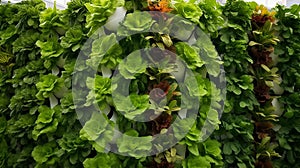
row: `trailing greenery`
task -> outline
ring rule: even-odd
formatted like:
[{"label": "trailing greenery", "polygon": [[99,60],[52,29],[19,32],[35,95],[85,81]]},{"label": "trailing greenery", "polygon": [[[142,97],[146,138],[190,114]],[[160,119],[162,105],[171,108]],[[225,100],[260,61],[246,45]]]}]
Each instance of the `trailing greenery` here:
[{"label": "trailing greenery", "polygon": [[247,3],[243,1],[228,0],[222,9],[225,21],[225,26],[219,30],[219,36],[214,41],[218,51],[221,55],[222,59],[224,62],[224,69],[226,73],[226,80],[227,90],[224,113],[221,120],[222,122],[219,130],[215,134],[219,141],[222,142],[222,154],[224,158],[225,167],[237,167],[241,168],[250,167],[254,167],[254,159],[253,155],[254,147],[253,143],[254,139],[253,135],[252,135],[254,128],[252,123],[251,112],[258,103],[255,97],[254,92],[253,77],[249,69],[253,61],[253,60],[247,51],[248,44],[249,42],[248,33],[251,29],[251,18],[255,5],[251,3]]},{"label": "trailing greenery", "polygon": [[300,10],[300,5],[294,5],[290,8],[286,8],[278,5],[275,9],[276,11],[276,18],[278,18],[278,23],[277,30],[279,33],[281,39],[279,45],[275,48],[275,52],[278,56],[278,64],[279,72],[281,76],[282,80],[280,87],[277,91],[276,94],[282,95],[279,101],[282,107],[281,107],[283,111],[278,124],[280,127],[277,134],[277,137],[279,144],[278,150],[277,150],[282,157],[276,160],[275,167],[281,167],[285,168],[290,167],[299,167],[300,165],[298,161],[299,157],[299,144],[300,140],[299,133],[299,94],[299,88],[300,84],[299,79],[299,71],[300,73],[299,63],[300,59],[299,54],[300,47],[299,44],[300,26],[299,28],[300,18],[299,14]]}]

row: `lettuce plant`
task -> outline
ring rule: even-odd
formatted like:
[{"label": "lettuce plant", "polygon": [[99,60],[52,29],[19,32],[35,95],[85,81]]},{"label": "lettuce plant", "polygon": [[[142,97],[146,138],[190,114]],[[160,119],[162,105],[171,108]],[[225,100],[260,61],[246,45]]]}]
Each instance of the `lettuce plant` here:
[{"label": "lettuce plant", "polygon": [[[175,16],[163,14],[164,23],[152,12],[135,11],[126,15],[116,32],[109,32],[103,31],[93,38],[91,51],[87,51],[87,65],[100,72],[93,77],[87,77],[86,85],[89,90],[85,106],[92,109],[95,103],[108,115],[103,116],[92,111],[87,111],[92,115],[85,121],[85,125],[81,132],[81,136],[84,140],[88,140],[98,152],[110,149],[117,153],[130,156],[144,166],[151,165],[171,167],[185,165],[182,161],[200,157],[206,160],[207,164],[218,166],[222,166],[220,145],[216,140],[200,141],[206,139],[206,135],[211,133],[220,124],[218,111],[221,107],[221,90],[207,78],[208,74],[218,78],[221,71],[219,66],[222,64],[212,43],[201,44],[201,40],[211,41],[201,30],[192,30],[198,39],[192,47],[185,42],[178,41],[168,34],[173,27],[172,23]],[[189,157],[183,158],[173,150],[163,152],[162,149],[182,137],[180,125],[186,123],[187,128],[193,125],[188,118],[178,121],[180,108],[188,108],[187,117],[193,117],[192,111],[196,110],[196,123],[185,138],[179,144],[186,146]],[[174,75],[178,65],[177,59],[181,59],[187,63],[187,67],[196,74],[196,80],[187,77],[187,82],[176,84]],[[189,101],[191,94],[194,100],[201,98],[201,108],[194,109],[193,101]],[[199,9],[197,4],[191,3],[187,6],[182,2],[180,9],[189,8]],[[146,156],[152,150],[163,153],[156,156]],[[113,76],[104,76],[103,68],[108,68]],[[124,135],[118,135],[111,129],[116,126]],[[107,66],[106,58],[110,59],[116,66]],[[131,144],[137,138],[143,139],[143,143],[138,142]],[[112,48],[116,54],[112,55],[107,55]],[[115,122],[111,121],[112,116],[118,117]],[[167,138],[161,145],[155,143]],[[153,28],[157,33],[148,32]],[[177,54],[179,58],[175,58],[173,51]],[[162,135],[156,138],[150,136]],[[174,128],[170,127],[174,121]],[[171,136],[174,130],[175,137]],[[206,126],[205,130],[199,129]],[[102,137],[108,137],[105,141]]]},{"label": "lettuce plant", "polygon": [[277,121],[278,116],[274,113],[274,109],[272,103],[273,99],[271,95],[270,90],[274,85],[274,83],[280,84],[279,83],[278,75],[276,74],[278,70],[275,66],[271,56],[270,55],[274,50],[274,45],[276,45],[279,40],[275,35],[273,27],[275,23],[274,12],[269,12],[266,7],[262,6],[257,6],[253,13],[251,21],[252,27],[252,31],[250,34],[249,53],[252,57],[254,61],[252,65],[252,72],[254,76],[254,90],[256,98],[260,105],[255,107],[255,113],[253,113],[253,118],[255,122],[254,139],[255,137],[256,145],[255,150],[256,160],[255,167],[263,167],[272,165],[271,159],[275,157],[280,157],[280,155],[275,152],[274,148],[276,148],[275,138],[271,136],[274,134],[273,127],[273,122]]}]

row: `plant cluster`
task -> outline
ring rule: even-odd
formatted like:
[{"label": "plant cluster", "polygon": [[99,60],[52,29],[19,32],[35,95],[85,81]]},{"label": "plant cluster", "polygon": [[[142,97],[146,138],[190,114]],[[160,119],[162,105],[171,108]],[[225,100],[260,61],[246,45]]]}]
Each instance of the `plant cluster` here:
[{"label": "plant cluster", "polygon": [[[181,19],[168,15],[159,16],[141,12],[136,9],[168,12],[172,9],[168,1],[162,1],[157,4],[147,4],[146,8],[139,8],[141,3],[117,1],[93,1],[75,0],[70,2],[66,10],[58,10],[54,7],[46,9],[42,1],[35,0],[0,6],[1,18],[1,60],[1,150],[1,167],[20,167],[25,164],[31,167],[169,167],[199,167],[195,160],[205,167],[222,165],[220,143],[215,140],[209,139],[204,142],[200,139],[218,127],[221,91],[208,79],[208,75],[216,77],[220,74],[220,60],[208,36],[193,27],[193,23],[183,20],[180,26],[173,23]],[[153,146],[153,135],[163,135],[168,133],[182,141],[174,147],[155,156],[145,157],[145,153],[150,150],[161,151],[164,146]],[[125,6],[129,11],[116,32],[102,27],[118,6]],[[176,82],[176,78],[180,60],[186,62],[186,67],[192,71],[195,77],[181,77],[188,82]],[[192,46],[180,39],[186,31],[192,32],[196,40]],[[116,124],[124,135],[113,143],[113,132],[109,129]],[[117,146],[120,153],[132,157],[127,157],[111,153],[105,153],[105,145]],[[76,114],[75,109],[91,109],[96,103],[106,114],[78,110]],[[129,81],[129,96],[123,96],[124,86],[114,80]],[[74,103],[71,88],[75,86],[78,90],[78,94],[84,99],[74,101],[83,103]],[[96,70],[96,76],[88,76],[85,81],[81,72]],[[143,143],[132,143],[131,137],[139,137],[143,138]],[[201,103],[201,107],[195,107],[191,99]],[[76,60],[81,51],[85,60]],[[183,118],[178,113],[183,109],[187,109]],[[187,18],[191,18],[192,13],[181,12]],[[187,7],[198,8],[199,5],[190,3]],[[157,33],[142,33],[150,28]],[[75,71],[74,66],[79,62],[81,67]],[[200,128],[205,125],[209,128],[203,132]],[[138,122],[134,119],[150,120],[147,122]],[[188,130],[187,136],[179,131]],[[171,10],[176,15],[180,10]],[[113,78],[109,78],[109,74],[116,74]],[[85,120],[83,129],[80,122]],[[80,90],[87,87],[90,91]],[[117,118],[113,123],[112,115]],[[88,43],[91,48],[82,45]],[[168,139],[162,142],[174,142]],[[132,152],[138,147],[140,151]],[[101,62],[96,65],[100,56]],[[179,1],[174,5],[179,7]],[[195,118],[195,123],[189,118]],[[177,33],[170,35],[170,31]],[[172,123],[174,128],[169,129]],[[195,111],[194,115],[189,111]]]},{"label": "plant cluster", "polygon": [[182,0],[176,0],[177,4],[176,2],[174,6],[176,12],[185,18],[198,25],[204,32],[208,33],[211,37],[215,37],[218,35],[218,31],[219,27],[223,26],[224,21],[222,15],[222,10],[221,5],[214,0],[203,0],[199,2],[199,3],[195,5],[195,0],[191,0],[187,2],[185,2]]},{"label": "plant cluster", "polygon": [[[140,10],[160,11],[165,13],[145,12],[136,10],[126,15],[119,28],[115,31],[99,30],[103,33],[96,34],[91,42],[92,50],[87,49],[84,55],[86,59],[86,66],[98,71],[96,77],[88,76],[86,85],[90,90],[87,96],[87,101],[82,103],[84,109],[88,109],[96,103],[99,108],[107,112],[108,116],[91,112],[92,116],[88,119],[80,133],[80,137],[89,141],[97,152],[104,152],[107,148],[117,148],[115,152],[132,157],[130,161],[123,162],[122,167],[129,167],[133,160],[140,167],[197,167],[222,166],[220,145],[219,141],[208,139],[202,143],[202,138],[218,127],[219,121],[220,98],[221,91],[208,79],[208,75],[216,77],[220,74],[220,61],[212,43],[208,37],[189,21],[175,15],[166,13],[170,11],[176,13],[177,9],[171,10],[171,6],[167,6],[166,1],[150,2],[148,8],[141,8]],[[188,30],[196,40],[192,46],[187,43],[188,39],[180,40]],[[115,139],[114,125],[124,134]],[[181,141],[174,147],[166,151],[161,151],[176,141]],[[148,151],[157,151],[161,154],[147,157]],[[191,18],[191,13],[183,13],[186,18]],[[193,3],[189,3],[187,7],[198,7]],[[109,72],[110,76],[106,77],[104,70]],[[207,126],[207,130],[201,130],[202,126]],[[199,108],[194,105],[198,103],[202,104]],[[184,26],[173,24],[179,22]],[[180,6],[179,2],[173,6]],[[143,139],[138,142],[134,139]],[[185,117],[179,114],[183,112]],[[191,70],[192,76],[187,69]],[[123,157],[118,158],[124,161]],[[115,122],[111,120],[117,118]],[[185,137],[184,132],[188,133]],[[194,117],[196,122],[192,121]],[[106,137],[106,139],[98,137]]]},{"label": "plant cluster", "polygon": [[255,156],[256,160],[255,167],[272,167],[272,158],[277,157],[281,156],[273,150],[276,146],[275,134],[273,122],[277,120],[278,116],[274,112],[275,110],[272,103],[274,96],[272,96],[270,90],[274,87],[274,83],[279,84],[279,77],[277,73],[278,69],[275,65],[271,55],[274,51],[274,47],[279,40],[276,36],[274,31],[275,17],[275,11],[270,12],[267,8],[262,5],[257,6],[252,15],[251,23],[252,25],[252,30],[249,36],[250,40],[249,45],[249,53],[253,59],[252,69],[251,70],[253,74],[254,78],[254,89],[256,98],[260,104],[257,106],[255,106],[254,111],[252,117],[255,123],[254,135],[255,143]]},{"label": "plant cluster", "polygon": [[[44,1],[35,0],[33,1],[25,1],[15,4],[3,4],[0,6],[1,20],[1,34],[0,38],[1,58],[1,131],[1,167],[24,167],[24,165],[31,167],[73,167],[81,166],[86,157],[95,155],[89,143],[79,138],[79,132],[82,127],[77,118],[70,89],[73,70],[74,65],[80,48],[87,38],[87,34],[89,30],[87,24],[100,18],[87,19],[88,11],[86,7],[90,3],[86,1],[73,1],[68,4],[68,9],[60,11],[55,8],[46,9]],[[108,15],[104,15],[102,19],[106,20]]]},{"label": "plant cluster", "polygon": [[214,39],[214,42],[221,57],[224,62],[224,69],[226,73],[226,80],[227,90],[224,113],[222,117],[222,121],[219,132],[218,130],[215,135],[222,144],[222,153],[225,163],[225,167],[237,167],[242,168],[254,166],[254,159],[253,155],[254,147],[253,142],[254,138],[252,134],[254,129],[253,125],[251,122],[251,113],[254,109],[254,106],[258,105],[254,92],[253,77],[249,69],[250,69],[253,60],[247,51],[248,44],[249,42],[248,33],[251,29],[251,18],[254,8],[252,4],[241,1],[229,0],[222,9],[225,21],[225,26],[220,29],[218,38]]},{"label": "plant cluster", "polygon": [[299,144],[300,140],[299,133],[299,97],[299,88],[300,84],[299,71],[300,73],[299,63],[300,59],[298,50],[300,50],[299,42],[300,29],[299,25],[300,21],[300,5],[294,5],[290,8],[286,8],[283,6],[278,5],[275,9],[276,11],[276,17],[278,21],[276,29],[278,32],[281,39],[279,44],[275,48],[275,52],[278,56],[278,62],[277,66],[282,79],[280,86],[277,90],[276,94],[280,95],[279,103],[281,103],[281,107],[283,111],[278,123],[280,127],[277,133],[277,137],[279,144],[278,151],[282,157],[275,161],[275,166],[284,168],[291,167],[299,167],[300,165],[297,159],[299,159]]}]

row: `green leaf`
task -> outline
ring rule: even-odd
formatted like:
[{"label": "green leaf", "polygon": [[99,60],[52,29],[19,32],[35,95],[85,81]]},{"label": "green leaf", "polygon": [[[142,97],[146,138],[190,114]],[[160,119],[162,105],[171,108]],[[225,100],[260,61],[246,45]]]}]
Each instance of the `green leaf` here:
[{"label": "green leaf", "polygon": [[35,147],[32,153],[32,155],[35,160],[36,161],[40,163],[43,163],[47,161],[48,160],[48,156],[51,155],[52,151],[51,147],[49,146],[38,146],[36,147]]},{"label": "green leaf", "polygon": [[194,69],[202,67],[205,64],[203,60],[202,61],[199,55],[194,47],[190,46],[186,43],[182,42],[179,42],[175,44],[176,50],[176,52],[183,60],[191,70],[196,70]]},{"label": "green leaf", "polygon": [[142,117],[143,119],[143,115],[142,114],[150,107],[149,100],[149,95],[142,95],[132,94],[127,97],[122,96],[120,95],[115,97],[114,100],[115,106],[117,110],[123,113],[125,117],[131,120],[137,117],[137,118]]},{"label": "green leaf", "polygon": [[145,72],[148,65],[144,58],[142,56],[140,52],[141,51],[136,51],[127,56],[127,58],[120,63],[119,66],[119,70],[121,75],[126,79],[135,79],[135,75],[140,74]]},{"label": "green leaf", "polygon": [[137,11],[133,13],[128,13],[125,18],[125,19],[119,28],[117,32],[118,32],[118,35],[123,36],[127,36],[135,33],[139,33],[148,32],[154,22],[151,16],[148,12],[141,12]]},{"label": "green leaf", "polygon": [[246,164],[242,163],[237,163],[238,167],[239,168],[247,168]]},{"label": "green leaf", "polygon": [[186,40],[192,33],[195,28],[195,25],[194,25],[190,22],[179,17],[175,17],[174,20],[175,23],[176,21],[176,24],[172,25],[170,32],[174,33],[173,37],[177,38],[181,40]]},{"label": "green leaf", "polygon": [[47,74],[49,75],[45,75],[41,76],[40,80],[39,81],[36,85],[37,89],[39,90],[36,96],[39,100],[44,100],[45,98],[49,98],[51,94],[54,94],[56,92],[60,91],[60,90],[63,86],[63,79],[56,76],[52,74]]},{"label": "green leaf", "polygon": [[0,117],[0,132],[1,134],[5,131],[7,123],[6,119],[4,117]]},{"label": "green leaf", "polygon": [[99,153],[93,158],[88,158],[83,162],[83,166],[86,168],[92,168],[90,167],[97,168],[122,168],[121,163],[118,158],[113,154]]},{"label": "green leaf", "polygon": [[74,52],[78,49],[80,48],[80,44],[77,44],[82,40],[83,36],[82,28],[80,27],[71,27],[66,33],[64,37],[61,38],[61,42],[60,43],[63,48],[71,48],[72,46],[72,51]]},{"label": "green leaf", "polygon": [[188,158],[187,167],[190,168],[210,168],[211,166],[210,162],[207,161],[205,157],[201,156],[196,156],[198,157],[194,157]]},{"label": "green leaf", "polygon": [[224,144],[223,147],[223,153],[226,155],[231,155],[232,153],[230,142],[229,144],[228,142]]},{"label": "green leaf", "polygon": [[[120,152],[123,154],[129,155],[129,156],[137,158],[144,157],[148,155],[149,150],[151,150],[152,146],[152,137],[150,136],[137,137],[127,136],[126,134],[117,140],[117,144],[119,148],[119,152]],[[138,139],[140,140],[137,140]]]},{"label": "green leaf", "polygon": [[17,135],[22,137],[24,134],[23,135],[25,129],[31,128],[31,130],[34,125],[36,120],[36,117],[29,114],[24,114],[26,115],[21,115],[16,118],[13,118],[7,121],[7,125],[6,132],[11,135]]},{"label": "green leaf", "polygon": [[208,141],[204,142],[204,145],[206,150],[208,154],[215,156],[219,156],[221,154],[221,150],[220,147],[221,145],[218,141],[214,140],[206,140]]},{"label": "green leaf", "polygon": [[196,144],[191,145],[193,146],[188,146],[189,153],[190,151],[193,155],[198,156],[199,156],[199,154],[198,145]]},{"label": "green leaf", "polygon": [[40,106],[38,109],[39,113],[40,113],[37,120],[36,119],[36,124],[32,132],[33,139],[36,140],[37,140],[40,135],[48,133],[52,133],[56,131],[59,122],[58,118],[60,118],[60,112],[61,108],[58,106],[54,107],[54,109],[50,109],[49,107],[45,106]]},{"label": "green leaf", "polygon": [[106,115],[98,112],[94,112],[96,113],[93,113],[91,118],[84,126],[81,130],[80,133],[80,138],[89,140],[90,141],[95,141],[101,136],[104,141],[99,141],[99,145],[103,147],[104,148],[107,142],[108,143],[110,141],[113,135],[113,131],[112,133],[111,130],[113,125],[108,119]]},{"label": "green leaf", "polygon": [[[96,103],[101,104],[105,104],[107,103],[106,100],[108,97],[111,97],[111,79],[102,77],[102,76],[97,75],[95,78],[88,77],[86,83],[88,89],[89,87],[90,91],[88,95],[87,94],[87,99],[85,105],[85,106],[89,106],[94,104]],[[102,107],[99,108],[102,110]]]},{"label": "green leaf", "polygon": [[117,43],[116,36],[113,32],[112,34],[106,36],[102,36],[94,41],[92,44],[92,52],[90,56],[93,57],[97,57],[99,58],[104,56],[109,49],[110,49]]},{"label": "green leaf", "polygon": [[55,141],[50,141],[52,142],[44,143],[46,144],[36,146],[33,150],[31,154],[35,161],[39,164],[46,163],[51,164],[54,160],[54,162],[59,160],[59,159],[63,153],[63,152],[58,149],[56,145]]},{"label": "green leaf", "polygon": [[249,43],[249,47],[250,46],[260,45],[259,46],[264,45],[253,41],[250,41]]},{"label": "green leaf", "polygon": [[2,159],[0,162],[0,166],[4,166],[8,161],[7,162],[8,158],[7,160],[8,150],[8,146],[6,140],[5,141],[4,137],[0,137],[0,148],[2,149],[0,153],[0,159]]},{"label": "green leaf", "polygon": [[36,43],[37,46],[41,48],[41,53],[42,57],[40,58],[44,59],[48,59],[48,60],[54,57],[55,58],[61,56],[64,51],[63,49],[58,42],[58,39],[54,37],[47,40],[48,41],[43,42],[39,40]]},{"label": "green leaf", "polygon": [[279,141],[279,145],[284,148],[288,150],[292,150],[291,146],[290,146],[285,138],[280,138],[278,139]]},{"label": "green leaf", "polygon": [[110,16],[113,14],[116,8],[117,7],[121,4],[124,4],[119,0],[111,0],[113,1],[105,0],[100,1],[98,0],[92,0],[88,2],[84,4],[84,5],[88,11],[86,15],[86,28],[90,28],[89,33],[88,31],[88,36],[90,36],[98,29],[102,26],[104,25],[108,18]]},{"label": "green leaf", "polygon": [[294,164],[296,162],[295,157],[293,151],[287,151],[287,159],[289,163]]},{"label": "green leaf", "polygon": [[54,110],[49,108],[50,107],[44,106],[40,106],[38,109],[38,110],[40,113],[37,120],[36,119],[36,123],[49,123],[51,122],[53,118],[52,118],[55,112]]},{"label": "green leaf", "polygon": [[1,36],[0,41],[0,45],[1,45],[5,44],[6,40],[7,40],[13,36],[13,35],[17,33],[16,27],[14,25],[10,25],[10,26],[2,31],[0,31],[0,35],[1,33],[0,38]]},{"label": "green leaf", "polygon": [[201,9],[195,3],[189,2],[178,2],[174,4],[175,8],[175,9],[178,13],[179,14],[185,18],[189,20],[190,20],[195,23],[199,23],[199,20],[203,13]]},{"label": "green leaf", "polygon": [[228,34],[225,34],[221,36],[220,40],[227,44],[230,42],[230,38]]},{"label": "green leaf", "polygon": [[268,68],[269,67],[263,64],[261,64],[261,66],[265,71],[269,72],[272,71]]},{"label": "green leaf", "polygon": [[35,44],[39,38],[40,34],[41,33],[34,31],[36,30],[30,29],[32,30],[28,30],[20,35],[20,37],[13,42],[13,51],[14,53],[26,51],[30,51],[34,49],[35,48]]},{"label": "green leaf", "polygon": [[206,79],[204,79],[199,75],[197,75],[195,81],[195,77],[189,77],[191,76],[187,77],[187,78],[185,82],[187,88],[189,92],[189,95],[192,96],[202,97],[208,94],[208,90],[206,84]]},{"label": "green leaf", "polygon": [[102,60],[101,60],[100,64],[105,66],[106,67],[111,69],[115,69],[123,59],[123,50],[120,45],[116,44],[110,48],[106,53]]}]

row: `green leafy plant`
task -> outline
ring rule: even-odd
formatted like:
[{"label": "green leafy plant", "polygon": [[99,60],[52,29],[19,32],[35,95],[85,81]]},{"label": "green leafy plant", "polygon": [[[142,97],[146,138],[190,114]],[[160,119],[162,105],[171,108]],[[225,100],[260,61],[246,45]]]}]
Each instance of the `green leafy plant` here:
[{"label": "green leafy plant", "polygon": [[[221,106],[218,101],[221,101],[220,90],[206,78],[207,74],[217,77],[220,72],[220,61],[212,43],[208,43],[204,45],[199,41],[194,46],[190,46],[186,43],[177,41],[167,34],[171,25],[174,16],[171,15],[165,20],[166,24],[163,30],[156,29],[163,23],[156,16],[145,12],[136,11],[127,15],[120,25],[116,32],[108,33],[104,32],[92,42],[92,50],[88,54],[87,64],[101,73],[92,78],[88,78],[86,85],[90,90],[87,96],[88,103],[85,103],[85,106],[93,105],[95,100],[109,116],[112,114],[118,117],[115,123],[124,134],[117,139],[103,140],[102,136],[111,137],[116,136],[108,125],[101,125],[95,122],[101,120],[101,123],[111,123],[110,118],[99,114],[93,113],[81,131],[81,137],[90,141],[98,152],[103,151],[104,147],[112,147],[117,146],[118,152],[123,154],[132,156],[143,165],[170,166],[184,164],[175,153],[174,150],[169,151],[154,157],[150,156],[143,160],[143,158],[149,150],[159,150],[175,140],[174,137],[165,142],[166,144],[153,145],[153,140],[150,136],[158,134],[163,136],[171,131],[169,127],[174,120],[179,117],[178,113],[181,109],[180,105],[186,108],[193,108],[193,105],[189,105],[188,98],[190,92],[193,97],[203,98],[200,104],[208,104],[200,108],[197,121],[198,136],[189,141],[187,140],[180,143],[183,145],[189,145],[191,149],[186,152],[194,152],[192,147],[196,148],[198,144],[203,157],[207,157],[208,164],[222,166],[219,145],[215,147],[217,151],[210,151],[209,147],[206,148],[200,145],[200,141],[205,135],[200,134],[200,128],[206,124],[209,129],[205,130],[208,134],[220,124],[218,112]],[[168,49],[178,54],[179,58],[183,59],[188,65],[192,71],[200,69],[203,73],[195,73],[197,82],[189,82],[185,84],[175,84],[175,77],[171,74],[177,71],[177,66],[176,58]],[[105,61],[107,52],[116,46],[119,53],[108,58],[117,60],[124,59],[116,66],[107,66]],[[111,79],[102,77],[103,68],[108,68],[110,72],[115,75]],[[195,32],[199,38],[209,40],[204,33],[199,32]],[[144,143],[131,143],[135,137],[142,139]],[[181,88],[188,90],[186,97],[182,98]],[[160,32],[156,33],[147,32],[152,27]],[[118,83],[118,79],[128,84],[129,92],[126,92],[127,84]],[[133,121],[146,119],[150,121],[144,123]],[[190,7],[198,8],[196,4],[191,3]],[[120,40],[119,44],[115,44],[117,39],[126,36]],[[180,104],[181,98],[186,100]],[[100,65],[94,65],[95,62],[100,63]],[[175,125],[175,129],[182,130]],[[210,101],[212,104],[212,109],[210,109]],[[126,53],[128,56],[122,59]],[[202,143],[208,143],[211,141],[206,141]],[[203,66],[208,65],[209,69]],[[182,137],[178,133],[177,137]],[[182,122],[189,121],[184,119]],[[117,61],[113,62],[117,65]]]},{"label": "green leafy plant", "polygon": [[248,33],[251,29],[251,18],[254,8],[252,4],[242,1],[231,0],[226,2],[222,9],[222,13],[224,16],[225,24],[226,25],[219,30],[219,36],[213,41],[224,62],[224,69],[226,73],[226,81],[227,89],[224,113],[222,117],[220,129],[214,134],[222,144],[222,153],[224,160],[224,167],[253,167],[255,161],[253,154],[254,147],[253,142],[254,138],[252,134],[253,128],[251,121],[251,112],[258,103],[254,94],[254,86],[253,84],[254,78],[249,70],[253,60],[247,51],[248,44],[249,42]]},{"label": "green leafy plant", "polygon": [[122,6],[124,2],[123,0],[119,0],[109,1],[110,0],[102,1],[94,0],[90,2],[88,2],[84,4],[88,12],[86,16],[86,28],[89,28],[90,30],[88,34],[89,36],[93,34],[97,29],[104,25],[110,15],[112,15],[117,6]]},{"label": "green leafy plant", "polygon": [[42,100],[46,98],[49,98],[51,94],[57,94],[61,89],[63,85],[63,83],[62,79],[54,75],[50,74],[49,75],[45,75],[41,77],[40,81],[36,84],[39,91],[36,96],[37,96],[38,99]]},{"label": "green leafy plant", "polygon": [[282,80],[280,87],[282,91],[275,93],[281,96],[278,100],[282,105],[282,114],[280,118],[278,123],[281,127],[278,131],[276,135],[279,142],[279,146],[277,149],[278,153],[283,157],[275,160],[275,166],[282,167],[299,166],[299,163],[297,163],[298,154],[299,152],[297,143],[299,142],[298,130],[299,115],[298,111],[299,107],[298,103],[295,102],[299,100],[299,68],[297,65],[299,62],[298,49],[299,51],[299,41],[296,37],[299,33],[299,28],[296,26],[299,21],[300,17],[299,12],[300,10],[299,5],[294,5],[289,8],[279,5],[275,7],[276,13],[276,18],[278,18],[278,24],[276,28],[281,39],[279,43],[275,48],[275,52],[278,56],[278,62],[277,66]]},{"label": "green leafy plant", "polygon": [[105,168],[118,167],[122,167],[121,164],[120,160],[118,159],[116,155],[112,154],[99,153],[93,158],[88,158],[83,162],[84,167],[95,167],[99,168],[101,167]]},{"label": "green leafy plant", "polygon": [[195,23],[199,23],[200,17],[201,17],[203,13],[199,6],[195,5],[193,1],[190,1],[186,3],[183,3],[183,1],[177,1],[174,5],[175,9],[177,12],[179,14],[184,18],[188,19],[193,22]]},{"label": "green leafy plant", "polygon": [[272,104],[273,98],[270,93],[270,89],[274,87],[274,83],[279,84],[280,82],[278,73],[276,74],[278,70],[275,66],[274,62],[270,54],[274,51],[274,47],[279,40],[275,34],[274,30],[275,20],[274,16],[275,12],[269,12],[267,8],[263,6],[257,6],[252,16],[251,22],[252,26],[252,30],[249,37],[251,41],[249,43],[249,53],[252,57],[254,61],[252,67],[252,72],[254,76],[254,87],[255,95],[260,105],[254,108],[253,119],[255,123],[254,137],[256,142],[256,146],[255,150],[256,160],[255,167],[261,167],[272,166],[272,158],[281,156],[275,152],[276,145],[274,137],[272,135],[274,134],[273,127],[274,127],[272,122],[276,122],[278,117],[275,113],[274,114],[275,109]]}]

